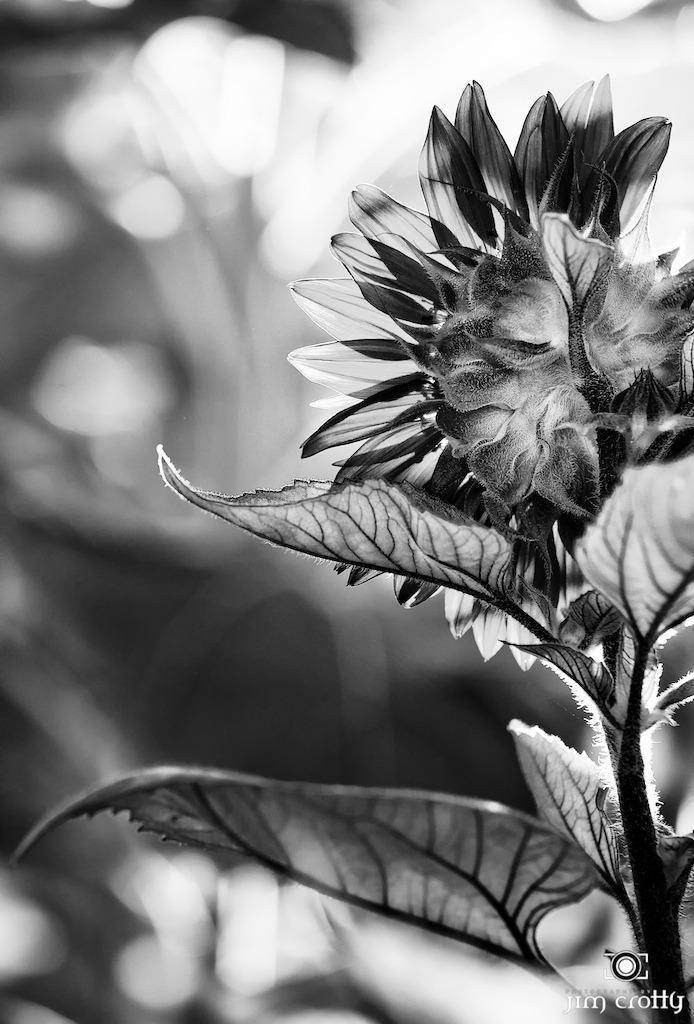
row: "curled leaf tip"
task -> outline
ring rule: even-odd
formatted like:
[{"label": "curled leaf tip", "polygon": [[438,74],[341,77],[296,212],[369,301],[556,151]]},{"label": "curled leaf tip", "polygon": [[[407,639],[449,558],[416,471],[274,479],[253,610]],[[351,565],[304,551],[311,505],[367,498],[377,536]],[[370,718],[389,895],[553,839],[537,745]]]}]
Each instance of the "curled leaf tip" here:
[{"label": "curled leaf tip", "polygon": [[160,443],[157,447],[158,462],[160,474],[166,486],[175,492],[181,499],[192,501],[194,490],[191,484],[183,478],[166,453],[162,445]]}]

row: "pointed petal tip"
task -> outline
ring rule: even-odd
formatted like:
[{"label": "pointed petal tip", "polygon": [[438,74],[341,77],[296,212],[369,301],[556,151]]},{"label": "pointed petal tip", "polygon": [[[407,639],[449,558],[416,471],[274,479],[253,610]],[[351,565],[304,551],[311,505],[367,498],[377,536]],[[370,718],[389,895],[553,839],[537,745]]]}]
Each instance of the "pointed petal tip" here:
[{"label": "pointed petal tip", "polygon": [[373,195],[375,191],[379,191],[377,186],[376,186],[371,183],[365,182],[356,185],[349,194],[348,203],[355,204],[359,206],[364,200],[368,201],[369,197]]},{"label": "pointed petal tip", "polygon": [[430,121],[430,126],[435,126],[439,127],[444,126],[450,127],[451,123],[449,119],[438,105],[433,106]]},{"label": "pointed petal tip", "polygon": [[289,282],[287,286],[293,297],[299,296],[303,296],[303,286],[310,282],[306,279],[297,279]]}]

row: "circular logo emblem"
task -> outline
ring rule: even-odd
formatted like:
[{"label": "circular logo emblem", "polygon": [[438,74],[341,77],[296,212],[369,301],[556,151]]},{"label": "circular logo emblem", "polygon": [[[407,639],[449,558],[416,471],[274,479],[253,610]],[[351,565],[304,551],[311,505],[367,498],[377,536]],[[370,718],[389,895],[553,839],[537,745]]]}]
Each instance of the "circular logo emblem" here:
[{"label": "circular logo emblem", "polygon": [[611,958],[610,968],[615,978],[624,981],[632,981],[638,977],[642,968],[642,962],[640,956],[629,951],[622,951],[613,955]]}]

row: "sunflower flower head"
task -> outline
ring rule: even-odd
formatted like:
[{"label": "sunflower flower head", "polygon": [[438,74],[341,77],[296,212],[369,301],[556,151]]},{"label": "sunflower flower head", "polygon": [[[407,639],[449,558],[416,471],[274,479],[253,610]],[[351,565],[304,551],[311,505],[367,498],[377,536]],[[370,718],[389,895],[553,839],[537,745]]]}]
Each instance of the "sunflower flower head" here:
[{"label": "sunflower flower head", "polygon": [[[513,539],[516,570],[561,608],[586,587],[571,557],[573,543],[597,513],[626,466],[677,457],[694,448],[693,264],[672,274],[673,253],[654,256],[647,237],[647,218],[656,176],[668,148],[670,125],[664,118],[649,117],[615,134],[608,78],[581,86],[560,108],[550,93],[531,106],[513,154],[500,134],[477,82],[464,89],[453,124],[435,107],[421,156],[419,174],[427,213],[411,210],[373,186],[361,186],[351,196],[349,215],[358,232],[335,235],[331,248],[349,275],[335,280],[301,281],[292,286],[298,302],[335,340],[295,351],[289,358],[309,379],[333,389],[335,413],[303,444],[303,456],[360,442],[339,466],[336,482],[379,478],[421,489]],[[472,626],[483,654],[489,657],[514,627],[474,598],[448,591],[445,610],[456,636]],[[438,588],[399,577],[395,592],[403,605],[419,604]],[[373,574],[353,568],[351,584]]]}]

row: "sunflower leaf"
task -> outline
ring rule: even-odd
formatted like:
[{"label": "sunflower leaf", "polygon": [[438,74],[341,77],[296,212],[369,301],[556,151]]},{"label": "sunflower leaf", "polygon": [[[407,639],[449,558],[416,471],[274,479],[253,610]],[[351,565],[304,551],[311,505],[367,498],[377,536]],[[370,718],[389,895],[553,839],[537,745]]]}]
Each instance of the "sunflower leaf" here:
[{"label": "sunflower leaf", "polygon": [[584,650],[602,642],[606,637],[615,633],[623,622],[616,608],[599,591],[591,590],[579,596],[569,607],[565,617],[559,628],[559,637],[563,643]]},{"label": "sunflower leaf", "polygon": [[655,706],[657,710],[662,711],[670,715],[677,709],[694,700],[694,671],[686,674],[683,678],[672,684],[658,697]]},{"label": "sunflower leaf", "polygon": [[675,628],[694,615],[694,517],[692,513],[692,497],[694,493],[694,455],[678,461],[626,469],[621,483],[608,499],[597,518],[577,544],[575,558],[588,581],[611,601],[628,621],[638,639],[653,641],[668,629]]},{"label": "sunflower leaf", "polygon": [[543,959],[534,939],[536,926],[549,910],[579,900],[600,882],[592,863],[576,844],[543,822],[495,803],[411,791],[381,790],[279,782],[228,772],[199,769],[158,768],[119,780],[65,804],[36,827],[17,852],[20,857],[39,837],[63,821],[104,810],[125,811],[146,831],[208,852],[223,859],[243,855],[283,875],[340,900],[467,943],[510,960]]},{"label": "sunflower leaf", "polygon": [[582,652],[562,643],[545,642],[538,644],[528,644],[514,643],[513,646],[539,659],[555,670],[564,679],[579,686],[603,712],[608,712],[614,701],[614,681],[610,673],[601,663],[594,660]]},{"label": "sunflower leaf", "polygon": [[332,485],[327,482],[299,482],[280,491],[260,491],[235,497],[196,489],[181,477],[163,450],[159,449],[161,473],[166,484],[193,504],[273,544],[335,562],[408,576],[422,582],[456,588],[531,622],[530,607],[537,616],[542,630],[543,606],[532,598],[532,593],[518,592],[515,582],[506,576],[512,544],[493,528],[483,526],[452,508],[406,485],[397,485],[378,479]]},{"label": "sunflower leaf", "polygon": [[560,213],[547,213],[542,218],[542,230],[546,256],[553,277],[561,292],[569,311],[578,322],[582,319],[592,298],[606,281],[613,262],[613,248],[597,239],[587,237],[576,229],[567,215]]},{"label": "sunflower leaf", "polygon": [[509,725],[525,780],[530,789],[541,817],[559,832],[574,840],[592,860],[605,884],[621,903],[626,899],[621,878],[617,840],[611,825],[602,809],[607,795],[616,800],[616,794],[610,794],[596,765],[585,753],[579,753],[565,745],[558,737],[549,735],[538,727],[529,728],[515,719]]}]

